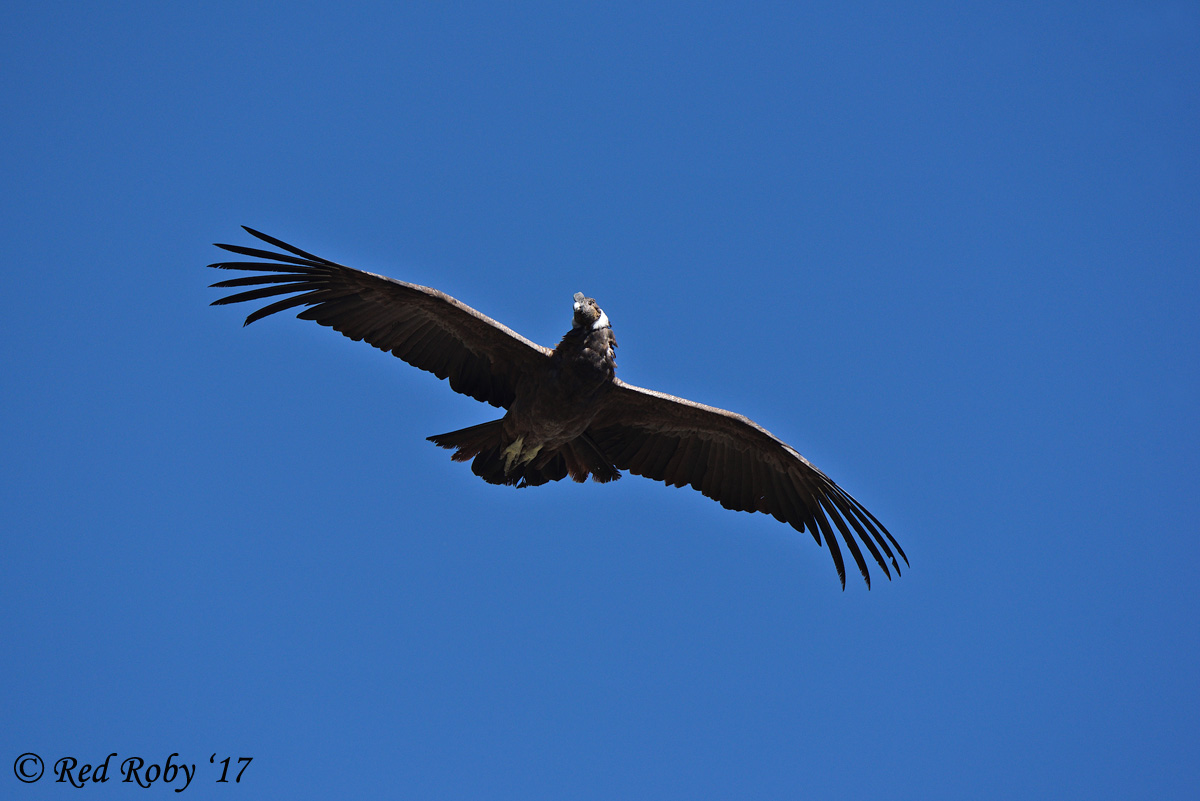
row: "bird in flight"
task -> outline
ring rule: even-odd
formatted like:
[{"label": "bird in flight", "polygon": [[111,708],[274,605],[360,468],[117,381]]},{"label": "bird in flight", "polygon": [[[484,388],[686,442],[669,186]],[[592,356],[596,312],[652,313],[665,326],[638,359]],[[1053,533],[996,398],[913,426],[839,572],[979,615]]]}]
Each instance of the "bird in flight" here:
[{"label": "bird in flight", "polygon": [[572,327],[554,349],[543,347],[440,291],[337,264],[247,227],[245,231],[282,252],[231,244],[216,244],[225,251],[256,260],[216,262],[209,267],[258,273],[213,283],[211,287],[243,290],[213,302],[214,306],[284,296],[252,312],[243,324],[301,305],[298,317],[329,327],[356,341],[364,341],[448,382],[453,390],[507,411],[500,419],[427,438],[438,446],[454,451],[452,460],[472,463],[473,472],[489,483],[525,487],[561,480],[608,482],[620,478],[622,469],[676,487],[688,485],[732,510],[766,513],[827,545],[844,589],[845,569],[838,533],[870,588],[870,572],[859,542],[888,577],[901,571],[896,556],[909,563],[901,547],[884,526],[862,505],[792,448],[744,416],[624,382],[615,377],[615,339],[609,319],[592,298],[574,294]]}]

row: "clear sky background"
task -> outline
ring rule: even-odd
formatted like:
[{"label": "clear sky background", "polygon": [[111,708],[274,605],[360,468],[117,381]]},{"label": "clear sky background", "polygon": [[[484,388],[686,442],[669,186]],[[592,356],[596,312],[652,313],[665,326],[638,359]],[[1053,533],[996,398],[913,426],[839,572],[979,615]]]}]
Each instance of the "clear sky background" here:
[{"label": "clear sky background", "polygon": [[[487,799],[906,798],[1194,798],[1200,778],[1200,630],[1197,595],[1200,452],[1200,8],[1194,3],[655,3],[95,4],[9,1],[0,12],[0,224],[4,277],[0,460],[0,795],[16,799],[65,798],[64,785],[18,783],[10,765],[23,751],[96,763],[108,753],[199,765],[186,797]],[[547,346],[568,329],[572,293],[595,295],[614,323],[624,379],[746,414],[798,448],[889,525],[912,561],[902,578],[840,588],[827,550],[784,525],[641,479],[525,490],[488,486],[423,438],[498,416],[399,360],[287,315],[241,328],[246,308],[210,308],[214,241],[250,244],[244,223],[340,262],[441,289]],[[218,784],[210,755],[254,758],[239,786]],[[142,792],[111,780],[88,797],[129,798]]]}]

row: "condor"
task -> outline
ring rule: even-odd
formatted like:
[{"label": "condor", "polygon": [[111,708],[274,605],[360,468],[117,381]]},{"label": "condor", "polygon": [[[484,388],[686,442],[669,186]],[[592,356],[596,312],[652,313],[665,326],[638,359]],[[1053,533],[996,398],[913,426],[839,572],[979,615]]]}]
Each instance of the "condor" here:
[{"label": "condor", "polygon": [[889,579],[906,555],[887,529],[861,504],[789,446],[744,416],[626,383],[615,377],[615,339],[608,317],[592,298],[574,294],[572,327],[553,350],[540,346],[440,291],[343,266],[311,254],[247,227],[245,231],[283,252],[219,243],[217,248],[262,261],[223,261],[210,267],[263,273],[214,283],[217,288],[255,287],[214,301],[214,306],[287,295],[249,314],[244,324],[296,306],[307,306],[297,315],[389,352],[412,365],[447,380],[453,390],[507,411],[501,419],[427,438],[439,446],[452,450],[454,461],[472,461],[472,471],[489,483],[525,487],[561,480],[610,482],[624,470],[678,487],[689,485],[732,510],[767,513],[827,544],[844,589],[845,571],[838,533],[869,587],[870,575],[860,542]]}]

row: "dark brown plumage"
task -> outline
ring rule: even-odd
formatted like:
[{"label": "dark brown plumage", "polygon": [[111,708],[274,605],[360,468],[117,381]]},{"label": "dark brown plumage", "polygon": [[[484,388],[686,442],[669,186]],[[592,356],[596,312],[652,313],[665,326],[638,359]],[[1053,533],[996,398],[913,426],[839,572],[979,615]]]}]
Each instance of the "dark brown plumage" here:
[{"label": "dark brown plumage", "polygon": [[318,257],[247,227],[246,231],[284,252],[218,243],[226,251],[260,260],[219,262],[209,266],[261,273],[214,283],[212,287],[245,289],[213,302],[218,305],[286,296],[250,313],[244,324],[301,305],[299,316],[368,343],[449,381],[453,390],[508,411],[501,419],[428,438],[439,446],[454,450],[455,461],[472,461],[472,470],[490,483],[531,486],[566,478],[606,482],[619,478],[621,469],[678,487],[689,485],[732,510],[767,513],[827,544],[844,588],[846,575],[838,534],[870,587],[870,575],[860,542],[889,578],[906,554],[884,526],[862,505],[790,447],[742,415],[626,384],[615,377],[615,340],[607,317],[592,298],[575,295],[573,327],[554,350],[542,347],[440,291],[349,268]]}]

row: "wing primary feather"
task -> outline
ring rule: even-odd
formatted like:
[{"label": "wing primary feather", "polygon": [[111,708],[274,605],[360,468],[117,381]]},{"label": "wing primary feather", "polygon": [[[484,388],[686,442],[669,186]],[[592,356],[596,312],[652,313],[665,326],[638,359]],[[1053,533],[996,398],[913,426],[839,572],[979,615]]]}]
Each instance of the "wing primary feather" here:
[{"label": "wing primary feather", "polygon": [[822,537],[816,521],[820,513],[814,498],[806,490],[800,476],[794,475],[785,470],[774,472],[773,477],[777,484],[783,487],[780,492],[792,506],[789,517],[792,525],[796,527],[796,521],[802,521],[818,545],[822,545]]},{"label": "wing primary feather", "polygon": [[[899,552],[899,547],[886,529],[876,520],[852,497],[838,487],[838,494],[847,500],[855,512],[855,516],[887,556],[899,575],[900,569],[896,556],[889,544],[889,539]],[[898,555],[908,564],[906,557],[901,550]]]},{"label": "wing primary feather", "polygon": [[274,246],[306,259],[320,263],[330,265],[337,264],[305,251],[276,238],[246,226],[241,227],[253,236]]},{"label": "wing primary feather", "polygon": [[[861,523],[856,509],[852,505],[848,509],[838,502],[839,498],[844,500],[844,494],[840,492],[833,492],[829,494],[842,513],[847,523],[851,525],[857,533],[858,537],[867,548],[890,580],[891,576],[887,563],[876,544],[873,537],[866,531]],[[899,575],[899,568],[896,564],[897,575]],[[895,564],[895,558],[891,557],[893,564]]]},{"label": "wing primary feather", "polygon": [[314,291],[286,298],[261,308],[247,316],[243,324],[245,326],[265,317],[296,306],[319,302],[313,296],[319,294],[320,290]]},{"label": "wing primary feather", "polygon": [[234,294],[215,301],[210,305],[222,305],[257,300],[278,295],[321,289],[321,283],[305,281],[299,283],[267,286]]},{"label": "wing primary feather", "polygon": [[[877,518],[852,496],[847,493],[839,487],[838,492],[850,502],[861,513],[860,518],[875,534],[878,541],[892,559],[898,570],[899,569],[891,550],[888,546],[889,541],[901,558],[909,565],[907,558],[901,546]],[[879,536],[880,531],[886,540]]]},{"label": "wing primary feather", "polygon": [[310,280],[311,273],[279,273],[268,275],[245,276],[221,281],[210,284],[210,288],[232,288],[244,286],[279,283],[292,283]]},{"label": "wing primary feather", "polygon": [[790,513],[797,519],[803,520],[810,534],[819,545],[823,542],[822,531],[818,524],[821,513],[818,501],[807,490],[801,476],[792,472],[785,471],[778,476],[785,488],[787,501],[794,506],[794,511]]},{"label": "wing primary feather", "polygon": [[276,263],[259,261],[247,262],[222,261],[209,264],[208,268],[228,270],[242,270],[264,272],[291,272],[317,276],[328,276],[331,272],[328,268],[322,265],[311,265],[292,262],[284,262],[289,266],[283,267]]},{"label": "wing primary feather", "polygon": [[826,495],[821,499],[826,512],[826,518],[831,521],[841,534],[842,538],[853,557],[868,588],[871,586],[870,575],[867,565],[856,540],[840,514],[835,503]]},{"label": "wing primary feather", "polygon": [[835,565],[842,588],[845,589],[845,569],[840,547],[823,513],[818,509],[814,515],[814,519],[821,532],[823,538],[827,544]]},{"label": "wing primary feather", "polygon": [[[278,253],[257,248],[230,244],[214,243],[216,247],[236,254],[278,262],[320,269],[338,265],[315,257],[305,258],[299,258],[282,253]],[[225,269],[254,269],[245,267],[224,267],[223,264],[242,264],[221,262],[209,266]]]}]

